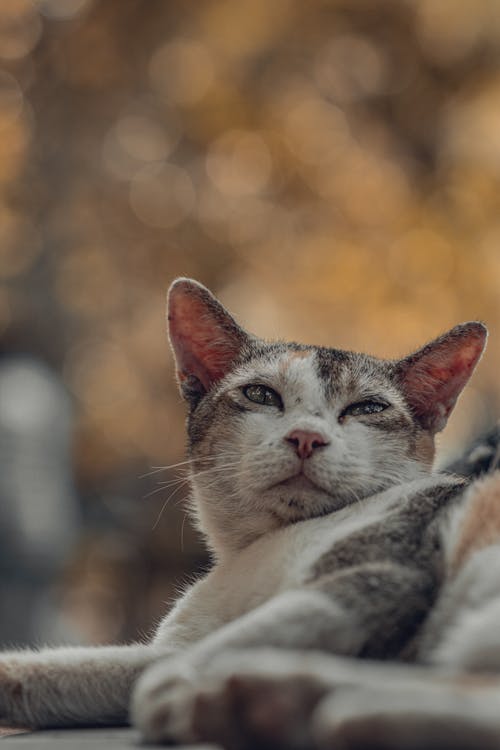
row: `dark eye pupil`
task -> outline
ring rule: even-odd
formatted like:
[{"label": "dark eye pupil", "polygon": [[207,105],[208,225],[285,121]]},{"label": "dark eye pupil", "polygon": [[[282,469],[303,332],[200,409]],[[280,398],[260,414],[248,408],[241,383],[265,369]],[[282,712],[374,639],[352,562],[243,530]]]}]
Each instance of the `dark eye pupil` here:
[{"label": "dark eye pupil", "polygon": [[384,403],[380,402],[367,400],[367,401],[357,403],[351,405],[345,410],[344,414],[354,416],[367,415],[377,413],[382,411],[386,409],[388,405]]},{"label": "dark eye pupil", "polygon": [[282,403],[279,395],[274,390],[263,385],[249,385],[242,389],[245,396],[252,402],[268,406],[276,406],[281,408]]},{"label": "dark eye pupil", "polygon": [[378,412],[383,410],[383,405],[379,403],[373,402],[368,402],[363,405],[362,404],[362,409],[363,413],[369,414]]},{"label": "dark eye pupil", "polygon": [[245,394],[249,399],[258,403],[264,403],[265,400],[266,390],[263,386],[250,386],[245,389]]}]

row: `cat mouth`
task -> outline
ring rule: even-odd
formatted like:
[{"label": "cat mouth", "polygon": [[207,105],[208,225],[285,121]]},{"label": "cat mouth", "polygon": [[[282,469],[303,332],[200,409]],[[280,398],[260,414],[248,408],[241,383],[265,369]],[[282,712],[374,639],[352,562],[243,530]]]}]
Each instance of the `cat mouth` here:
[{"label": "cat mouth", "polygon": [[319,495],[332,497],[332,493],[327,489],[300,471],[300,472],[277,482],[270,487],[271,490],[277,490],[286,497],[298,497],[303,506],[308,505],[308,500],[317,499]]},{"label": "cat mouth", "polygon": [[317,490],[324,491],[324,489],[318,485],[311,479],[301,472],[276,483],[273,487],[278,487],[298,491],[302,490],[304,491]]},{"label": "cat mouth", "polygon": [[302,472],[299,473],[278,482],[268,488],[276,492],[275,502],[269,511],[275,520],[279,521],[280,525],[293,523],[313,517],[323,515],[331,510],[330,505],[331,496],[326,490]]}]

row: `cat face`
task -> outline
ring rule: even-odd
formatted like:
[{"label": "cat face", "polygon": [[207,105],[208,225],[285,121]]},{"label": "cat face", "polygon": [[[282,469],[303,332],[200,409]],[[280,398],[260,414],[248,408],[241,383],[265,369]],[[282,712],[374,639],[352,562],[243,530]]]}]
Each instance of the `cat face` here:
[{"label": "cat face", "polygon": [[193,510],[217,555],[240,548],[273,529],[333,511],[390,486],[422,476],[430,471],[434,454],[434,434],[441,429],[483,349],[486,333],[482,324],[472,323],[459,326],[408,358],[395,362],[335,349],[284,343],[266,343],[244,332],[205,288],[189,280],[179,280],[172,286],[169,298],[170,335],[177,361],[181,389],[190,407],[188,422],[189,449],[192,460]]}]

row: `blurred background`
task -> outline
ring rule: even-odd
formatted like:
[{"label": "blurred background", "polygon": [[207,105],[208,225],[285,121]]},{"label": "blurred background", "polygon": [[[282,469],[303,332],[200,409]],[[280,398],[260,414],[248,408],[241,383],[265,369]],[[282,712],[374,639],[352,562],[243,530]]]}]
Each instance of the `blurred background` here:
[{"label": "blurred background", "polygon": [[191,574],[209,562],[183,511],[186,484],[160,485],[183,477],[177,468],[157,470],[184,460],[183,407],[175,387],[172,359],[164,338],[165,288],[176,275],[192,275],[211,288],[249,330],[268,337],[279,336],[396,358],[457,323],[480,318],[491,327],[489,348],[440,445],[446,461],[499,415],[500,279],[500,4],[495,0],[315,0],[184,0],[1,0],[0,9],[0,543],[1,646],[57,641],[99,643],[131,639],[147,633]]}]

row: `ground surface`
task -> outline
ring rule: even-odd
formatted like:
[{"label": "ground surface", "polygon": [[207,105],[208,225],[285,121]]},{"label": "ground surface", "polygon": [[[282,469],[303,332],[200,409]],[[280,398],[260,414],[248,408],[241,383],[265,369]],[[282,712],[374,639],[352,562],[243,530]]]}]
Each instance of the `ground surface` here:
[{"label": "ground surface", "polygon": [[[37,749],[46,750],[53,748],[57,750],[97,750],[101,748],[116,750],[145,746],[140,743],[138,735],[133,729],[123,728],[113,728],[109,729],[86,729],[54,730],[26,733],[9,734],[4,732],[0,732],[0,750],[33,750]],[[215,746],[203,745],[191,746],[191,750],[216,750]]]}]

